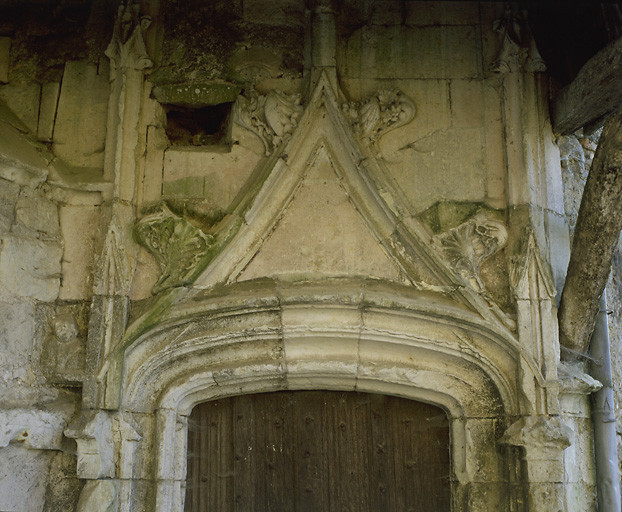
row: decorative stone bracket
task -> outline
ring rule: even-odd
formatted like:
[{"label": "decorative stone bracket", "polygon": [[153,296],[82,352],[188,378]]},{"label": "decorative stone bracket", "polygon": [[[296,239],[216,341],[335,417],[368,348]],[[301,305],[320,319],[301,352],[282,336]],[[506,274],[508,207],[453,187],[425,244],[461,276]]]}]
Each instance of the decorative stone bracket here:
[{"label": "decorative stone bracket", "polygon": [[211,235],[206,234],[185,219],[173,213],[166,205],[162,204],[158,212],[144,217],[137,222],[134,231],[137,241],[147,249],[156,259],[162,271],[162,275],[154,287],[154,293],[164,289],[185,284],[197,268],[197,264],[215,242],[215,238]]},{"label": "decorative stone bracket", "polygon": [[496,220],[487,217],[484,212],[480,212],[470,219],[458,226],[436,236],[435,241],[446,258],[456,272],[463,277],[478,293],[486,290],[480,278],[480,267],[483,261],[495,254],[505,246],[508,238],[507,231],[504,224]]},{"label": "decorative stone bracket", "polygon": [[402,92],[397,90],[383,90],[370,97],[359,102],[349,102],[342,105],[342,112],[351,124],[355,132],[365,143],[374,143],[382,136],[394,129],[407,124],[415,117],[416,109],[414,102]]}]

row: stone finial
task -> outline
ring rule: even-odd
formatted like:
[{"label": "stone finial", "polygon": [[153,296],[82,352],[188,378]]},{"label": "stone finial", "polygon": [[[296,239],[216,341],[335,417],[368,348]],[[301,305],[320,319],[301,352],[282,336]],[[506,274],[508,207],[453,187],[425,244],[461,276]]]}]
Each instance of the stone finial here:
[{"label": "stone finial", "polygon": [[462,224],[436,236],[435,241],[455,271],[459,274],[477,291],[484,291],[484,286],[480,277],[480,267],[483,262],[503,248],[506,244],[508,236],[504,223],[487,217],[484,212],[480,212]]},{"label": "stone finial", "polygon": [[143,70],[153,66],[153,62],[149,57],[145,44],[144,37],[144,33],[151,24],[151,18],[147,16],[140,16],[140,7],[138,3],[133,3],[133,0],[128,0],[125,4],[120,5],[118,11],[114,26],[112,39],[105,52],[111,61],[113,68],[129,68],[139,70]]},{"label": "stone finial", "polygon": [[383,90],[362,101],[345,103],[342,107],[342,111],[353,127],[356,133],[365,141],[369,143],[374,143],[382,136],[394,129],[409,123],[415,117],[416,109],[414,102],[402,92],[397,90]]},{"label": "stone finial", "polygon": [[507,10],[503,19],[496,20],[493,25],[493,30],[499,34],[499,48],[496,59],[492,63],[490,67],[491,71],[498,73],[520,72],[521,71],[533,73],[546,71],[546,66],[537,48],[532,34],[528,27],[527,22],[523,13]]},{"label": "stone finial", "polygon": [[185,219],[173,213],[163,202],[157,212],[144,217],[137,222],[134,229],[136,240],[143,246],[155,257],[163,273],[152,291],[156,292],[168,288],[185,284],[197,268],[197,264],[215,242],[215,238],[211,235],[205,233]]},{"label": "stone finial", "polygon": [[301,98],[299,94],[286,94],[277,90],[271,90],[265,95],[259,94],[252,88],[250,91],[238,97],[233,109],[233,122],[254,133],[263,143],[266,157],[268,156],[291,136],[302,114]]}]

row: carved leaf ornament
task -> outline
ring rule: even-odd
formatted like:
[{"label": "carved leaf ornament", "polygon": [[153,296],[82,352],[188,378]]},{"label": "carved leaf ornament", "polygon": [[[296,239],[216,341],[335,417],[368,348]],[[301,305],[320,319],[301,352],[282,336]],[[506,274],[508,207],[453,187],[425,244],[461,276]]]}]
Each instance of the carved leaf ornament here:
[{"label": "carved leaf ornament", "polygon": [[303,111],[300,94],[286,94],[277,90],[269,91],[265,96],[252,89],[250,91],[238,97],[233,110],[233,122],[249,130],[260,138],[264,146],[265,154],[267,157],[290,136],[297,125]]},{"label": "carved leaf ornament", "polygon": [[166,288],[185,284],[195,270],[197,264],[216,240],[213,236],[204,233],[185,219],[173,213],[166,205],[162,204],[158,212],[144,217],[137,223],[134,230],[137,241],[142,245],[155,257],[162,271],[162,275],[154,287],[153,291],[157,292]]},{"label": "carved leaf ornament", "polygon": [[365,142],[373,143],[389,131],[409,123],[415,117],[416,109],[413,101],[400,91],[396,90],[382,90],[375,95],[360,102],[349,102],[342,105],[342,110],[344,115],[352,125],[355,131]]},{"label": "carved leaf ornament", "polygon": [[504,247],[507,241],[507,232],[503,223],[486,217],[485,213],[481,212],[467,221],[441,234],[437,235],[436,240],[446,258],[454,269],[458,273],[477,291],[484,291],[484,286],[480,278],[480,267],[483,262]]}]

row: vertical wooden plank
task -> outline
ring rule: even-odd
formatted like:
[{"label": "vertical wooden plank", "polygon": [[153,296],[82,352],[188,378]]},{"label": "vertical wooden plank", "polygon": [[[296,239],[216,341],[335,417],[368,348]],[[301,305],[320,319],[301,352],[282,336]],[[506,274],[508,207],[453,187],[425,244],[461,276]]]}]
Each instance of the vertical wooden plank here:
[{"label": "vertical wooden plank", "polygon": [[358,393],[339,393],[333,403],[333,420],[336,465],[331,482],[331,510],[346,512],[365,512],[369,510],[368,442],[368,403],[367,398]]},{"label": "vertical wooden plank", "polygon": [[328,484],[327,437],[325,433],[325,392],[293,393],[294,464],[295,486],[295,512],[315,512],[323,510],[329,511]]},{"label": "vertical wooden plank", "polygon": [[233,410],[234,418],[233,426],[234,448],[234,508],[235,512],[246,512],[255,508],[256,499],[257,477],[261,475],[258,471],[258,448],[256,440],[256,415],[254,405],[255,395],[243,395],[235,398]]},{"label": "vertical wooden plank", "polygon": [[266,413],[264,424],[265,438],[265,475],[266,511],[287,511],[294,510],[294,480],[292,443],[293,439],[292,420],[292,395],[290,391],[261,395],[261,402]]},{"label": "vertical wooden plank", "polygon": [[232,512],[232,490],[233,464],[232,448],[231,399],[208,402],[206,409],[207,415],[207,452],[205,452],[205,460],[208,495],[206,503],[202,503],[202,512]]},{"label": "vertical wooden plank", "polygon": [[377,511],[400,510],[395,503],[395,460],[393,454],[395,447],[394,441],[390,435],[387,419],[388,413],[387,409],[388,397],[381,395],[368,394],[369,404],[369,421],[370,425],[369,434],[370,444],[369,442],[370,460],[369,470],[370,478],[370,510]]}]

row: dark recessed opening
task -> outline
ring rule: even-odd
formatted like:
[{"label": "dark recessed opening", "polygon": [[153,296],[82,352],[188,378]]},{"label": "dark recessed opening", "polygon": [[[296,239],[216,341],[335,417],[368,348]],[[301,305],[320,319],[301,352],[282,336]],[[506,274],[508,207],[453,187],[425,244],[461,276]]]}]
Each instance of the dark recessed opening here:
[{"label": "dark recessed opening", "polygon": [[167,105],[167,124],[166,133],[172,145],[190,145],[197,146],[229,143],[228,138],[229,117],[233,103],[223,103],[217,105],[195,108]]}]

